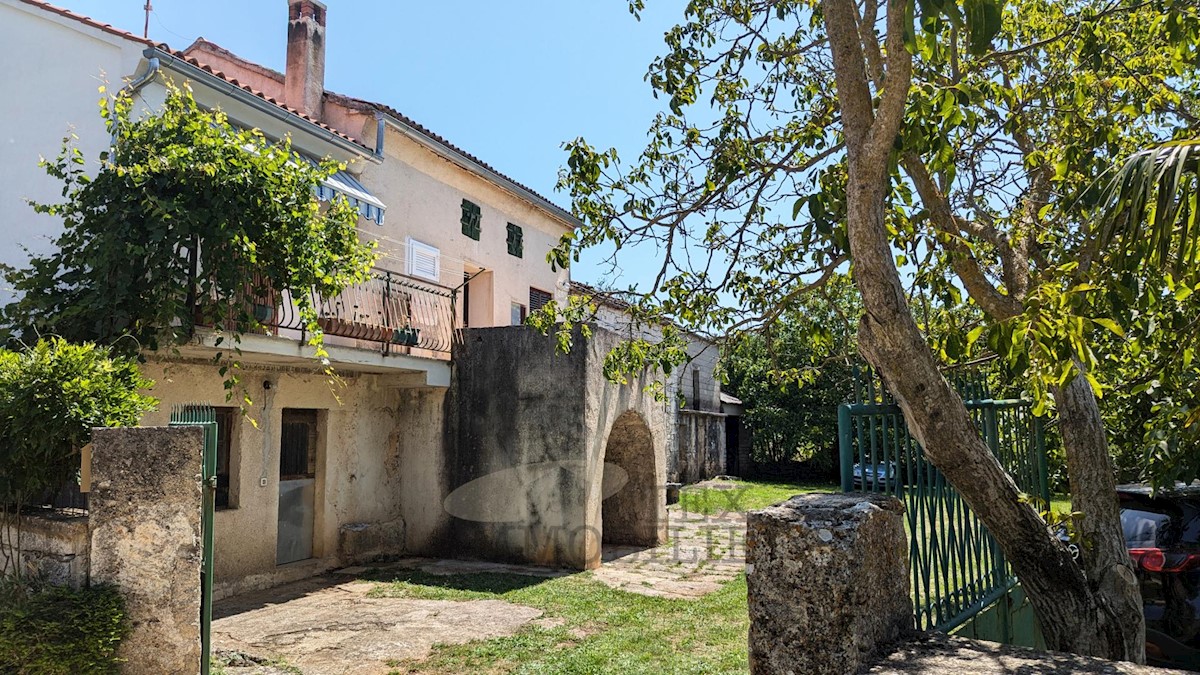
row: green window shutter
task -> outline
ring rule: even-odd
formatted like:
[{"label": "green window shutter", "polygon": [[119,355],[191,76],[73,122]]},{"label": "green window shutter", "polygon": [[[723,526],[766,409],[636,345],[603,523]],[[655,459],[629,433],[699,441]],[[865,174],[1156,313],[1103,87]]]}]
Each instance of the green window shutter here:
[{"label": "green window shutter", "polygon": [[462,214],[461,221],[463,234],[477,241],[480,240],[481,232],[481,210],[479,206],[463,198],[462,203]]},{"label": "green window shutter", "polygon": [[516,257],[523,257],[523,235],[522,228],[512,223],[508,223],[507,228],[508,234],[507,239],[508,253]]}]

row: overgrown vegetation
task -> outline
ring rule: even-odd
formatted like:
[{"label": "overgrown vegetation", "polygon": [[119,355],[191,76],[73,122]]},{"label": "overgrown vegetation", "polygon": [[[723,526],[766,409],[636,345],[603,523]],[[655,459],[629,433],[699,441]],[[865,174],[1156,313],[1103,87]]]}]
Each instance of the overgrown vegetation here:
[{"label": "overgrown vegetation", "polygon": [[94,177],[85,176],[83,154],[66,142],[58,159],[42,163],[49,175],[63,183],[64,203],[33,205],[37,212],[61,218],[65,229],[51,254],[33,257],[26,269],[12,271],[6,276],[21,298],[3,312],[7,323],[30,334],[58,334],[70,340],[111,344],[129,353],[181,344],[191,338],[199,325],[217,330],[218,362],[231,395],[237,384],[238,346],[243,333],[266,331],[264,324],[280,303],[294,302],[317,359],[325,356],[313,294],[329,297],[366,278],[375,257],[372,244],[360,242],[356,229],[358,212],[342,197],[322,207],[314,191],[341,166],[331,161],[314,163],[293,152],[288,141],[270,141],[261,131],[236,128],[221,111],[201,109],[187,89],[169,88],[162,110],[136,118],[132,99],[125,95],[101,99],[100,110],[115,145],[101,155],[101,167]]},{"label": "overgrown vegetation", "polygon": [[55,586],[38,587],[32,590],[12,588],[0,585],[0,672],[16,675],[106,675],[118,673],[120,662],[116,655],[117,647],[128,631],[122,596],[112,586],[96,586],[77,590]]},{"label": "overgrown vegetation", "polygon": [[22,512],[75,477],[80,467],[80,449],[90,441],[92,427],[118,427],[135,425],[158,401],[141,392],[154,384],[142,376],[134,359],[113,355],[108,348],[90,344],[71,344],[60,338],[48,338],[22,351],[0,350],[0,556],[4,556],[3,567],[19,582],[25,571],[19,563],[22,549]]},{"label": "overgrown vegetation", "polygon": [[548,620],[525,626],[514,635],[458,645],[438,645],[426,660],[395,662],[396,673],[444,674],[497,672],[574,674],[611,673],[671,673],[703,675],[746,672],[748,619],[745,578],[740,576],[715,592],[698,599],[669,599],[645,596],[611,588],[585,574],[549,579],[509,574],[433,575],[417,571],[388,572],[376,577],[385,583],[370,591],[373,596],[445,600],[498,599],[541,609]]}]

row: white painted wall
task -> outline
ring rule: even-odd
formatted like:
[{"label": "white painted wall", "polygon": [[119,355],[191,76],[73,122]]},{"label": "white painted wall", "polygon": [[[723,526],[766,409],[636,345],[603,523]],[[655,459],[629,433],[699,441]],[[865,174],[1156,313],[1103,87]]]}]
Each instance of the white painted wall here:
[{"label": "white painted wall", "polygon": [[[126,39],[15,0],[0,0],[0,90],[6,94],[0,99],[0,263],[22,267],[29,258],[22,246],[37,254],[52,251],[51,239],[62,231],[58,219],[36,214],[25,201],[61,202],[61,184],[38,167],[39,157],[53,159],[58,155],[63,137],[74,132],[79,138],[75,145],[83,152],[89,173],[96,172],[98,155],[110,142],[98,113],[99,87],[107,82],[110,92],[123,86],[123,78],[136,72],[145,44]],[[0,304],[6,304],[12,297],[11,290],[0,280]]]}]

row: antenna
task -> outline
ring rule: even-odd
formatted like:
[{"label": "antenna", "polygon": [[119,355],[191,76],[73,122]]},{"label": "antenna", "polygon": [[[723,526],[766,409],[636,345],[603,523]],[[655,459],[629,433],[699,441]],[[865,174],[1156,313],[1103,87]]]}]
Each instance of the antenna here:
[{"label": "antenna", "polygon": [[146,0],[146,3],[144,7],[145,11],[145,20],[143,37],[148,39],[148,31],[150,16],[152,9],[151,0]]}]

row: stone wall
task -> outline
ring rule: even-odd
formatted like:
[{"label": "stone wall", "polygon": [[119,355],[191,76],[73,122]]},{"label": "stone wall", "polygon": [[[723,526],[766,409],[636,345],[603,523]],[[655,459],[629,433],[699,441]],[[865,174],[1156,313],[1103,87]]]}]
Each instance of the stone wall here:
[{"label": "stone wall", "polygon": [[668,456],[667,469],[668,482],[691,484],[726,473],[726,415],[687,409],[678,410],[676,440]]},{"label": "stone wall", "polygon": [[[88,569],[88,516],[56,512],[26,515],[22,518],[20,562],[26,572],[35,574],[55,585],[65,585],[78,588],[86,584]],[[0,575],[10,574],[13,565],[18,564],[15,546],[15,528],[0,538]],[[13,542],[13,550],[5,545]]]},{"label": "stone wall", "polygon": [[909,587],[908,554],[901,501],[889,496],[858,494],[815,494],[794,497],[787,502],[748,514],[746,541],[748,598],[750,619],[749,645],[751,673],[760,674],[850,675],[884,652],[914,623]]},{"label": "stone wall", "polygon": [[[649,381],[640,377],[620,386],[603,379],[603,357],[621,340],[617,334],[597,327],[589,341],[577,334],[570,354],[558,354],[554,340],[524,327],[467,330],[454,356],[455,373],[447,413],[446,455],[441,478],[445,512],[427,553],[583,568],[598,566],[605,527],[604,499],[615,499],[608,518],[626,511],[615,503],[632,498],[641,523],[635,527],[610,523],[649,545],[665,541],[665,456],[669,429],[668,402],[656,400],[644,390]],[[621,424],[610,446],[610,431]]]},{"label": "stone wall", "polygon": [[121,671],[132,675],[186,674],[199,672],[200,657],[201,486],[200,481],[204,434],[200,427],[95,429],[89,521],[91,554],[90,577],[92,584],[115,584],[123,595],[130,633],[121,644],[119,656],[126,660]]}]

